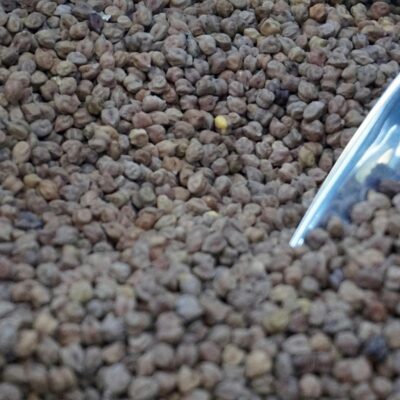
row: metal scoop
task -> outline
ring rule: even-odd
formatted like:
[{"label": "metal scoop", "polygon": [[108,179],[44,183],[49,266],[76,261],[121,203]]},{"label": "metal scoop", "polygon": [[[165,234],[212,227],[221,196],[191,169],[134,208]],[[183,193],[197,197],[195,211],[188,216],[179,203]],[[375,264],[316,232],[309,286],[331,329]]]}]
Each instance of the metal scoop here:
[{"label": "metal scoop", "polygon": [[361,125],[347,145],[324,182],[289,242],[292,247],[297,247],[302,245],[308,233],[315,228],[325,224],[333,216],[338,216],[345,221],[349,221],[349,214],[353,205],[358,202],[364,200],[369,190],[377,188],[383,180],[388,181],[400,181],[400,75],[398,75],[386,90]]}]

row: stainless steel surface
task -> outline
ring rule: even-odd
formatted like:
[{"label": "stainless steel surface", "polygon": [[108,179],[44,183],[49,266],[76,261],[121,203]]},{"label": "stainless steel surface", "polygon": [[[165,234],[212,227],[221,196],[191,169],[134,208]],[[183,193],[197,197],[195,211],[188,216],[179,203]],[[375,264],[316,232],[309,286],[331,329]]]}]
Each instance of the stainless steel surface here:
[{"label": "stainless steel surface", "polygon": [[[373,188],[379,178],[383,177],[393,179],[400,180],[400,74],[390,85],[367,116],[346,147],[324,182],[289,242],[292,247],[297,247],[302,245],[307,234],[313,229],[324,223],[331,215],[337,215],[344,219],[348,219],[349,208],[356,202],[363,199],[369,189]],[[372,176],[371,171],[376,175],[376,179]]]}]

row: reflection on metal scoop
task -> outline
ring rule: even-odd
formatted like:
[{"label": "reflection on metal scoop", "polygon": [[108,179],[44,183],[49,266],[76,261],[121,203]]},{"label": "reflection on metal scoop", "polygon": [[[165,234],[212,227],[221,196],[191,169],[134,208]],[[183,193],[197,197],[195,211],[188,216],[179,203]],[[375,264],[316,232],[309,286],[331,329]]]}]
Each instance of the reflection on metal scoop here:
[{"label": "reflection on metal scoop", "polygon": [[365,199],[368,190],[376,188],[382,180],[387,179],[400,181],[400,74],[391,84],[367,116],[346,147],[321,187],[291,239],[290,244],[293,247],[301,246],[308,233],[315,228],[324,224],[334,215],[348,221],[351,208],[355,203]]}]

